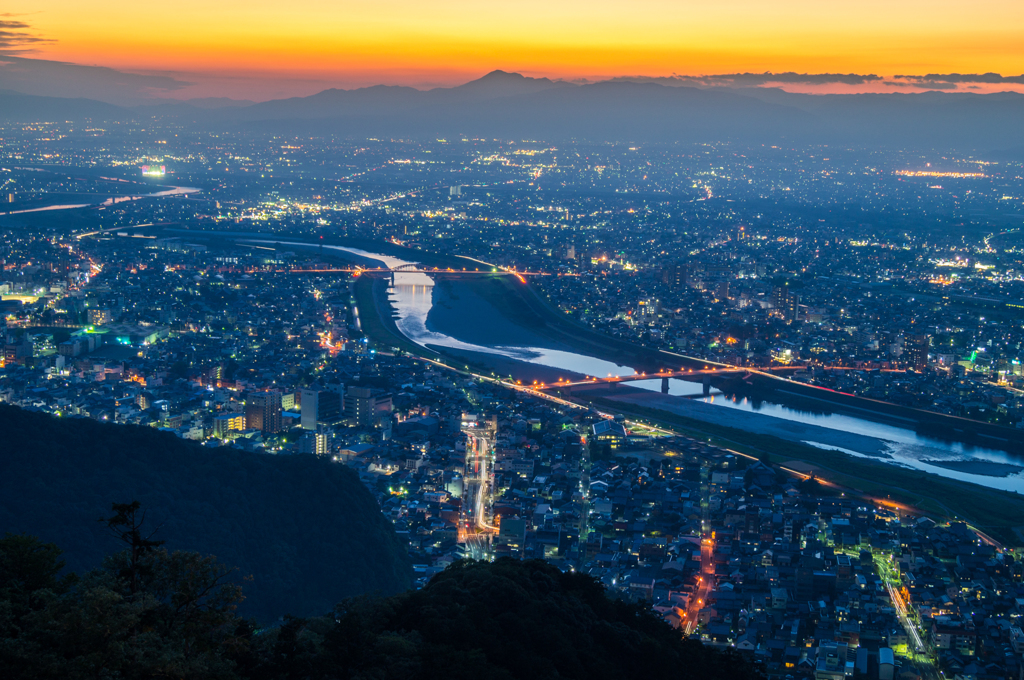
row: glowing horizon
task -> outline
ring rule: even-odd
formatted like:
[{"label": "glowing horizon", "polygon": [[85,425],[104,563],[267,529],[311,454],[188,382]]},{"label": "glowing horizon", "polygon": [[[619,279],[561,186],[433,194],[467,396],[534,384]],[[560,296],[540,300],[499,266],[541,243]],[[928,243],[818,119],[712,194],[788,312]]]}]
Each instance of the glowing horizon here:
[{"label": "glowing horizon", "polygon": [[[950,0],[890,2],[875,0],[830,7],[813,0],[788,0],[774,3],[734,0],[714,4],[660,0],[638,0],[632,3],[523,0],[514,4],[487,6],[462,0],[421,3],[397,0],[327,6],[320,0],[295,0],[285,6],[268,0],[205,2],[182,0],[171,10],[162,5],[116,0],[89,4],[65,0],[8,0],[0,20],[20,23],[21,44],[0,38],[0,48],[22,57],[107,67],[134,73],[160,73],[196,84],[160,96],[206,96],[208,89],[261,100],[287,92],[382,84],[422,87],[459,85],[496,69],[537,77],[572,80],[620,77],[779,72],[897,75],[1023,73],[1024,4],[1016,0],[981,0],[968,11]],[[920,91],[877,82],[861,86],[783,84],[789,91]],[[953,86],[976,91],[1024,90],[1021,83],[972,83]]]}]

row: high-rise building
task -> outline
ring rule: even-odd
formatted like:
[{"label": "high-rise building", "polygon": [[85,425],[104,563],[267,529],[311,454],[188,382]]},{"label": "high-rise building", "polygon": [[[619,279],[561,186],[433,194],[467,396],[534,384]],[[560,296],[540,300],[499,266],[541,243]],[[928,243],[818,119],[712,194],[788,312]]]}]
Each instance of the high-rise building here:
[{"label": "high-rise building", "polygon": [[392,400],[391,395],[385,394],[380,390],[364,387],[349,386],[346,392],[344,402],[344,410],[346,418],[350,424],[363,427],[373,426],[381,416],[392,411]]},{"label": "high-rise building", "polygon": [[922,370],[927,367],[928,361],[928,356],[931,340],[931,336],[927,334],[915,334],[907,336],[904,340],[904,355],[906,359],[915,370]]},{"label": "high-rise building", "polygon": [[331,441],[333,437],[332,431],[322,427],[312,432],[306,432],[300,440],[298,448],[300,453],[309,454],[319,456],[328,456],[331,452]]},{"label": "high-rise building", "polygon": [[215,416],[213,421],[214,429],[214,435],[221,439],[229,437],[229,433],[233,431],[241,431],[245,429],[246,421],[245,415],[241,413],[227,413]]},{"label": "high-rise building", "polygon": [[280,432],[282,428],[282,403],[281,392],[277,390],[252,393],[247,397],[245,407],[245,419],[247,429],[258,429],[264,433],[271,434]]},{"label": "high-rise building", "polygon": [[673,263],[662,268],[662,282],[676,288],[682,288],[686,286],[689,272],[687,265],[682,263]]},{"label": "high-rise building", "polygon": [[34,347],[29,332],[24,332],[19,340],[10,335],[6,339],[6,343],[3,348],[3,353],[4,365],[25,364],[30,362],[34,354]]},{"label": "high-rise building", "polygon": [[639,315],[647,317],[655,317],[661,312],[661,302],[656,298],[647,298],[639,300],[638,305],[638,309]]},{"label": "high-rise building", "polygon": [[730,284],[729,280],[725,280],[719,282],[716,287],[715,292],[715,297],[719,300],[729,300]]},{"label": "high-rise building", "polygon": [[316,430],[318,425],[335,425],[342,419],[343,399],[339,391],[318,389],[301,389],[301,428],[310,431]]},{"label": "high-rise building", "polygon": [[114,317],[112,310],[108,308],[93,308],[88,310],[88,318],[91,325],[101,326],[112,322]]},{"label": "high-rise building", "polygon": [[788,285],[778,285],[773,288],[772,299],[772,304],[777,316],[788,322],[797,321],[799,305],[799,295],[792,291]]}]

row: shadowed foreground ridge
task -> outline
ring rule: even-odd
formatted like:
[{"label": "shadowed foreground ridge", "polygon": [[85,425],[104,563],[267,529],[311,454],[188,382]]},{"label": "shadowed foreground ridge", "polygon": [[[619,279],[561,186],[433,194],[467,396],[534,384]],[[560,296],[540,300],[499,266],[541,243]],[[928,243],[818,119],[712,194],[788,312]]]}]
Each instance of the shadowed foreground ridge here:
[{"label": "shadowed foreground ridge", "polygon": [[0,532],[27,533],[60,546],[72,571],[95,569],[117,546],[97,519],[109,514],[111,502],[139,501],[147,513],[146,526],[156,529],[169,550],[191,550],[216,557],[248,579],[239,613],[267,623],[285,615],[310,615],[328,612],[343,598],[375,591],[386,595],[411,587],[411,564],[401,541],[355,473],[345,467],[308,456],[278,456],[249,453],[226,448],[205,448],[151,428],[103,424],[84,419],[61,419],[0,404]]},{"label": "shadowed foreground ridge", "polygon": [[565,573],[541,561],[458,562],[436,577],[422,590],[385,598],[365,596],[343,602],[332,617],[286,620],[282,626],[261,631],[235,614],[234,606],[242,597],[242,589],[229,582],[230,570],[200,553],[167,550],[142,536],[138,503],[114,505],[116,515],[107,521],[127,548],[105,560],[103,567],[82,575],[64,574],[59,548],[25,535],[0,537],[0,667],[11,680],[110,678],[177,678],[233,680],[460,679],[494,678],[607,680],[665,678],[747,679],[760,676],[735,650],[717,651],[685,639],[643,606],[608,598],[602,585],[585,574]]},{"label": "shadowed foreground ridge", "polygon": [[298,656],[288,658],[310,669],[310,677],[499,678],[574,678],[590,680],[633,678],[750,678],[758,675],[750,664],[733,650],[721,652],[686,639],[642,606],[608,598],[602,584],[583,574],[564,573],[544,562],[502,558],[493,563],[462,561],[433,578],[424,589],[383,600],[349,601],[339,608],[338,622],[323,630],[317,621],[294,621],[277,632],[277,649],[295,649]]}]

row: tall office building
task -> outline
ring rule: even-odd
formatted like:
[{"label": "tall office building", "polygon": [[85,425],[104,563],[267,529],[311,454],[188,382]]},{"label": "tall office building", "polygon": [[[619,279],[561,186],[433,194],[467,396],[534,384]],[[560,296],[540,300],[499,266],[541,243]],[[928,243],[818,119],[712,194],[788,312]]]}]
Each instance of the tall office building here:
[{"label": "tall office building", "polygon": [[931,336],[927,334],[914,334],[906,337],[904,341],[904,355],[909,363],[916,370],[922,370],[927,367]]},{"label": "tall office building", "polygon": [[656,298],[646,298],[638,301],[638,311],[639,315],[647,317],[656,317],[661,311],[661,302]]},{"label": "tall office building", "polygon": [[99,326],[111,323],[114,319],[114,315],[112,310],[108,308],[93,308],[88,310],[88,317],[90,325]]},{"label": "tall office building", "polygon": [[245,429],[246,421],[244,414],[240,413],[227,413],[218,415],[214,417],[214,435],[219,438],[228,438],[231,431],[241,431]]},{"label": "tall office building", "polygon": [[392,411],[392,399],[390,395],[371,388],[350,386],[346,391],[344,403],[344,410],[346,418],[351,425],[366,427],[373,426],[381,416]]},{"label": "tall office building", "polygon": [[276,433],[282,431],[282,396],[280,391],[276,390],[253,393],[247,397],[245,407],[245,417],[247,429],[258,429],[262,432],[268,434]]},{"label": "tall office building", "polygon": [[715,296],[718,300],[728,300],[730,292],[730,282],[727,280],[721,281],[716,285]]},{"label": "tall office building", "polygon": [[686,264],[680,263],[674,263],[662,267],[662,282],[676,288],[684,288],[687,284],[689,270]]},{"label": "tall office building", "polygon": [[305,433],[299,441],[299,452],[323,457],[331,454],[331,445],[334,431],[321,427],[314,431]]},{"label": "tall office building", "polygon": [[776,315],[788,322],[796,321],[798,315],[799,301],[799,295],[792,291],[787,284],[773,287],[772,302]]},{"label": "tall office building", "polygon": [[12,365],[16,364],[23,365],[30,362],[34,354],[34,347],[29,332],[24,332],[20,339],[16,339],[12,334],[8,334],[3,350],[4,365]]},{"label": "tall office building", "polygon": [[310,431],[316,430],[318,425],[333,425],[338,423],[342,418],[343,399],[339,391],[319,389],[301,389],[301,428]]}]

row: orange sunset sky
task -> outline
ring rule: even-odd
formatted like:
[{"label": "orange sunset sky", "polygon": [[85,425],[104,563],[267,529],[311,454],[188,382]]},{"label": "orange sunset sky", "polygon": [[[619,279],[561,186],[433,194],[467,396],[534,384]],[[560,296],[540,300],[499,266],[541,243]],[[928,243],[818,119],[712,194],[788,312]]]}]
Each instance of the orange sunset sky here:
[{"label": "orange sunset sky", "polygon": [[[150,94],[180,98],[218,95],[255,99],[310,94],[328,87],[353,87],[383,83],[428,87],[459,84],[495,69],[554,78],[593,80],[617,76],[656,76],[775,72],[877,74],[883,78],[864,84],[785,84],[790,91],[921,91],[904,81],[894,86],[893,75],[1024,73],[1024,0],[861,0],[857,1],[767,0],[632,0],[628,2],[569,0],[468,1],[370,0],[332,2],[324,0],[177,0],[172,3],[118,0],[5,0],[0,17],[0,65],[4,54],[171,77],[180,84]],[[979,91],[1024,90],[1021,82],[968,82],[937,86],[941,88]]]}]

